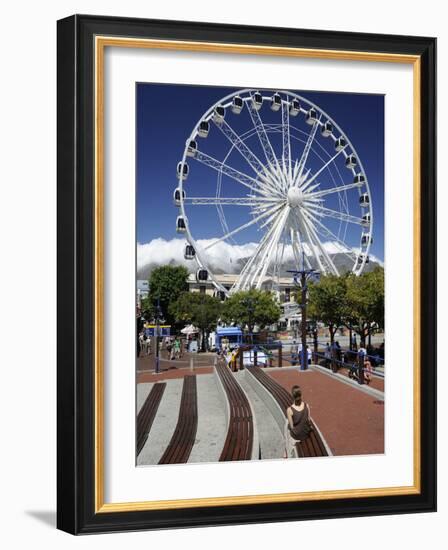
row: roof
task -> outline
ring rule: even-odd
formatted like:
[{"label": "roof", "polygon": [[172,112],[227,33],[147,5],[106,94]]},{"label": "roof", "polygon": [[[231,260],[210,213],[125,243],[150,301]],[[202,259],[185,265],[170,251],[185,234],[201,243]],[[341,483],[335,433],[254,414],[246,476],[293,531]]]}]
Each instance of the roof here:
[{"label": "roof", "polygon": [[217,335],[241,335],[242,333],[241,329],[238,327],[218,327],[216,331]]}]

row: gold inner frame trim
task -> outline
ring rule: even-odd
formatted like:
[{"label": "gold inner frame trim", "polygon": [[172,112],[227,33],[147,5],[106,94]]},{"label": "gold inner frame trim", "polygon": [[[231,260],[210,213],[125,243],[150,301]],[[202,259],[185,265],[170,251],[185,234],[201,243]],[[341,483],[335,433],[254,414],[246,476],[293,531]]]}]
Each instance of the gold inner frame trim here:
[{"label": "gold inner frame trim", "polygon": [[[112,36],[96,36],[94,44],[95,66],[95,283],[95,358],[94,362],[95,376],[95,423],[94,427],[95,447],[95,490],[94,503],[95,513],[104,513],[254,504],[308,501],[420,494],[421,490],[421,426],[420,419],[421,397],[420,379],[421,363],[420,322],[420,276],[421,262],[420,227],[421,215],[420,211],[421,99],[420,95],[421,75],[421,56],[383,53],[267,46],[188,41],[124,38]],[[104,267],[104,55],[106,47],[139,48],[216,53],[224,53],[295,57],[305,58],[413,64],[413,178],[414,224],[413,245],[414,255],[413,276],[414,319],[413,418],[414,456],[413,485],[407,486],[269,494],[132,502],[104,503]]]}]

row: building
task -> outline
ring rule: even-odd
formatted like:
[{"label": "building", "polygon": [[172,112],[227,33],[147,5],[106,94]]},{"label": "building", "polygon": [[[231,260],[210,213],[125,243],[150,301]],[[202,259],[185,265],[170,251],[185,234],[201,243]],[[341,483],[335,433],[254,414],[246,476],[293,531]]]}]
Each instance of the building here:
[{"label": "building", "polygon": [[[280,303],[295,303],[296,299],[296,289],[293,281],[291,277],[281,277],[278,282],[278,288],[274,289],[277,292]],[[198,282],[194,273],[190,273],[187,280],[190,293],[191,292],[198,292],[214,296],[218,295],[216,288],[211,280],[203,281]],[[221,274],[219,275],[215,275],[215,279],[225,288],[229,291],[237,280],[239,274]],[[273,286],[272,277],[265,277],[265,280],[262,285],[262,289],[267,290],[277,287],[277,280]]]},{"label": "building", "polygon": [[137,280],[136,282],[137,302],[137,308],[141,309],[141,300],[147,297],[149,293],[149,282],[146,280]]}]

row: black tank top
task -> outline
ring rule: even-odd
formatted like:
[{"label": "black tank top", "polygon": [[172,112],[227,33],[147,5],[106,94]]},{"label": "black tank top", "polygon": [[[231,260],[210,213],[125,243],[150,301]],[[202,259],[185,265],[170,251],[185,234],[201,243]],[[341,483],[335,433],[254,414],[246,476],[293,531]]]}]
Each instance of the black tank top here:
[{"label": "black tank top", "polygon": [[291,405],[292,414],[292,418],[293,428],[290,427],[289,422],[288,425],[292,438],[299,440],[302,440],[307,438],[310,432],[309,419],[309,412],[308,407],[306,403],[304,403],[304,407],[302,411],[298,411],[293,407]]}]

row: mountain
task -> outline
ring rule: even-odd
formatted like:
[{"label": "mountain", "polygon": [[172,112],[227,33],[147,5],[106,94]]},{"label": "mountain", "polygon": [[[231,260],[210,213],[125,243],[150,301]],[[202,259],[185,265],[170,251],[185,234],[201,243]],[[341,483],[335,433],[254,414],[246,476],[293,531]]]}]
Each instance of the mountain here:
[{"label": "mountain", "polygon": [[[165,258],[159,262],[155,256],[152,262],[150,258],[137,268],[137,279],[148,279],[152,270],[161,265],[184,265],[190,272],[194,272],[197,268],[196,262],[184,260],[183,255],[179,255],[181,258]],[[214,256],[209,259],[209,269],[216,275],[227,273],[239,273],[251,256],[238,257],[231,259],[225,258],[226,262],[220,256]],[[329,254],[336,267],[341,274],[351,271],[352,264],[346,254],[339,252]],[[291,259],[284,261],[281,276],[291,276],[287,271],[297,269],[297,264]],[[375,258],[371,257],[369,263],[365,268],[366,272],[372,271],[375,267],[384,265]],[[313,257],[308,257],[312,268],[318,270],[318,265]]]}]

